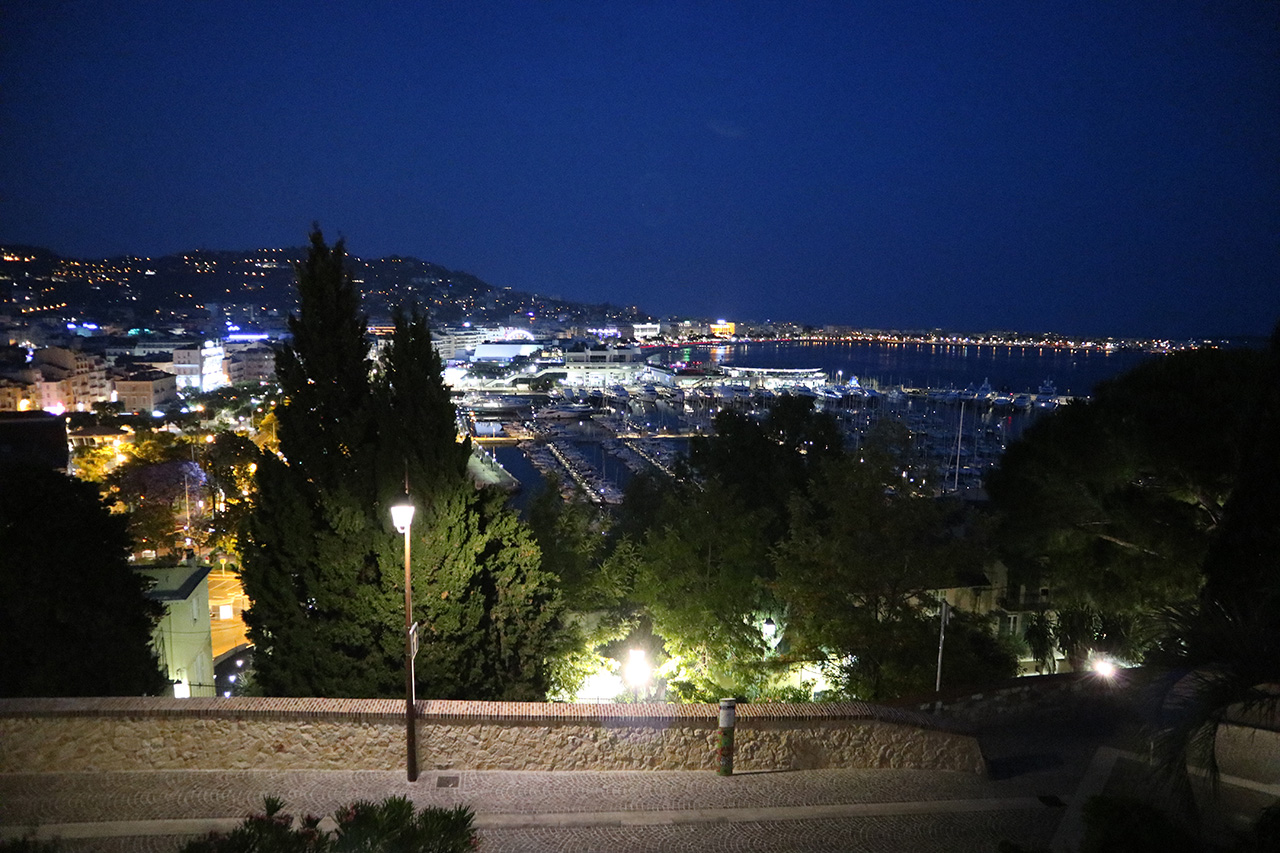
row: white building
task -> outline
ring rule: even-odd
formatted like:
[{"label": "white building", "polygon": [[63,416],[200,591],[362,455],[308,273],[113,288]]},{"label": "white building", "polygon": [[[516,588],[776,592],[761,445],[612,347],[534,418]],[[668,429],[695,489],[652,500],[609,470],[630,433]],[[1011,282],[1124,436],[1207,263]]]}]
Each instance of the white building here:
[{"label": "white building", "polygon": [[582,387],[603,387],[611,385],[632,383],[646,366],[644,351],[635,346],[616,346],[601,343],[592,345],[578,344],[565,351],[566,385]]},{"label": "white building", "polygon": [[184,564],[179,566],[138,568],[134,570],[154,582],[147,595],[164,606],[164,615],[153,634],[153,643],[161,664],[173,686],[173,696],[177,698],[216,696],[212,650],[211,617],[208,578],[210,567]]},{"label": "white building", "polygon": [[505,341],[501,342],[487,342],[479,344],[471,357],[472,362],[507,362],[522,356],[529,356],[541,350],[543,345],[533,341]]},{"label": "white building", "polygon": [[177,378],[178,388],[193,388],[204,393],[228,385],[228,378],[224,368],[225,353],[222,344],[217,341],[204,341],[202,345],[173,349],[173,371]]}]

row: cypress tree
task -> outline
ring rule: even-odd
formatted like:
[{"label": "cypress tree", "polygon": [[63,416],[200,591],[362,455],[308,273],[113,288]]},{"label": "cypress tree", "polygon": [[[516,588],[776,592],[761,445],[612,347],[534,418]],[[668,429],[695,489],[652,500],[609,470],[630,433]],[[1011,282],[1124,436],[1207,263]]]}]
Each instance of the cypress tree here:
[{"label": "cypress tree", "polygon": [[300,314],[289,319],[294,340],[278,354],[277,371],[285,398],[278,410],[280,457],[264,454],[257,471],[259,500],[247,526],[243,581],[253,607],[245,614],[254,646],[258,689],[266,695],[393,697],[403,692],[403,540],[391,527],[388,507],[400,499],[407,481],[417,512],[411,530],[414,618],[421,623],[417,663],[418,695],[425,698],[536,699],[544,695],[549,661],[560,647],[559,600],[552,575],[542,571],[533,537],[496,496],[471,486],[466,471],[470,444],[456,441],[455,414],[425,318],[416,312],[396,316],[393,338],[376,370],[369,356],[356,288],[346,268],[342,241],[330,249],[316,230],[308,259],[297,267]]}]

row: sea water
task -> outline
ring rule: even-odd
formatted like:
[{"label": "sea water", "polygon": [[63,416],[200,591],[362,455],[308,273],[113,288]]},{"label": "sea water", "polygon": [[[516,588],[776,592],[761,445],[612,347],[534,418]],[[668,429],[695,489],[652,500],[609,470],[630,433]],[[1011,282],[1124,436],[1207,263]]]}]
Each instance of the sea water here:
[{"label": "sea water", "polygon": [[1046,380],[1051,381],[1060,395],[1090,396],[1099,382],[1110,379],[1146,361],[1161,356],[1134,349],[1074,349],[1063,347],[996,345],[964,345],[854,341],[763,341],[669,348],[662,356],[666,361],[717,366],[772,368],[814,368],[823,370],[832,382],[848,382],[854,376],[864,385],[885,388],[899,387],[945,389],[976,388],[986,381],[996,392],[1035,393]]}]

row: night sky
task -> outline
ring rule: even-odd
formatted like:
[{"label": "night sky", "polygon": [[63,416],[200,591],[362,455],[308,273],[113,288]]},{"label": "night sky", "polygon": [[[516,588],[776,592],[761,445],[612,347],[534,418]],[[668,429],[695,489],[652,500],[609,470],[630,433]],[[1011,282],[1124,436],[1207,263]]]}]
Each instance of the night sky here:
[{"label": "night sky", "polygon": [[1267,333],[1280,316],[1280,2],[953,0],[933,2],[438,2],[12,2],[0,4],[0,242],[36,244],[75,258],[302,245],[313,220],[357,256],[413,255],[509,287],[583,301],[635,304],[651,312],[904,328],[996,329],[1177,337]]}]

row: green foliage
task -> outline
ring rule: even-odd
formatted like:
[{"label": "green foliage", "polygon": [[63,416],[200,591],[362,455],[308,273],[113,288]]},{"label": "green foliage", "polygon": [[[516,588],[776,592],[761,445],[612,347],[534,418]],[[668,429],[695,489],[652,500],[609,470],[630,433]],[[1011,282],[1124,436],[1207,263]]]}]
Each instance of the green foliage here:
[{"label": "green foliage", "polygon": [[79,478],[91,482],[104,483],[109,473],[119,464],[117,457],[121,453],[116,446],[109,444],[89,445],[74,447],[72,451],[72,473]]},{"label": "green foliage", "polygon": [[1241,463],[1224,509],[1220,532],[1206,556],[1204,568],[1206,579],[1204,597],[1215,599],[1225,604],[1246,603],[1259,595],[1280,599],[1280,325],[1278,321],[1265,357],[1265,380],[1258,394],[1249,398],[1255,403],[1249,409],[1240,449]]},{"label": "green foliage", "polygon": [[1191,801],[1187,766],[1204,767],[1215,781],[1218,773],[1216,738],[1218,727],[1233,714],[1260,720],[1265,728],[1280,725],[1280,697],[1271,686],[1280,682],[1280,601],[1274,596],[1261,596],[1247,603],[1209,599],[1196,606],[1188,605],[1169,609],[1164,615],[1164,639],[1151,655],[1151,661],[1168,672],[1153,740],[1156,758],[1165,778],[1188,805]]},{"label": "green foliage", "polygon": [[[1051,627],[1054,644],[1062,650],[1072,671],[1080,671],[1085,668],[1090,657],[1097,654],[1129,663],[1140,662],[1155,640],[1158,629],[1154,617],[1143,612],[1106,610],[1079,603],[1060,608],[1051,620],[1042,614]],[[1041,626],[1033,623],[1037,632]]]},{"label": "green foliage", "polygon": [[689,680],[719,684],[718,693],[747,680],[747,672],[765,653],[760,628],[753,623],[753,613],[771,607],[772,599],[766,585],[773,573],[760,514],[715,479],[700,487],[690,485],[671,491],[662,507],[657,526],[651,528],[636,552],[633,598],[651,619],[655,633],[664,638],[668,654],[686,662]]},{"label": "green foliage", "polygon": [[1159,767],[1187,812],[1194,811],[1188,765],[1206,769],[1215,786],[1219,769],[1215,749],[1218,726],[1235,716],[1259,722],[1263,727],[1280,727],[1280,698],[1273,686],[1280,682],[1280,563],[1274,548],[1280,545],[1280,328],[1278,324],[1265,363],[1266,383],[1253,399],[1239,467],[1220,524],[1205,560],[1206,583],[1198,602],[1170,607],[1163,614],[1163,636],[1147,660],[1166,671],[1165,689],[1153,738]]},{"label": "green foliage", "polygon": [[[951,610],[945,635],[942,672],[943,684],[951,687],[984,685],[1015,677],[1018,671],[1019,650],[1009,637],[996,636],[990,617]],[[932,689],[932,683],[925,683],[924,690]],[[936,647],[936,635],[933,640]]]},{"label": "green foliage", "polygon": [[245,527],[242,581],[253,603],[245,615],[255,655],[258,688],[266,695],[394,697],[403,693],[404,619],[404,539],[391,531],[388,508],[408,489],[417,510],[410,536],[413,618],[422,626],[416,668],[419,697],[483,699],[539,699],[550,684],[550,663],[565,647],[556,578],[540,568],[538,544],[496,493],[477,491],[465,476],[469,445],[456,440],[455,414],[425,318],[416,312],[396,315],[393,338],[373,373],[355,288],[346,270],[341,241],[330,250],[316,231],[308,260],[297,268],[301,313],[290,320],[295,339],[279,356],[277,369],[285,399],[276,409],[280,455],[261,453],[257,468],[258,497]]},{"label": "green foliage", "polygon": [[584,611],[618,601],[618,592],[601,583],[600,573],[596,571],[606,544],[603,532],[605,520],[597,509],[585,502],[564,500],[560,497],[561,483],[558,477],[551,474],[531,502],[528,511],[529,525],[542,555],[542,567],[559,578],[567,606],[573,610]]},{"label": "green foliage", "polygon": [[328,832],[319,828],[320,818],[308,815],[295,823],[293,816],[283,812],[283,803],[279,798],[265,797],[263,811],[251,815],[229,833],[212,833],[206,838],[190,842],[182,848],[182,853],[460,853],[472,851],[476,843],[473,811],[463,806],[447,809],[429,806],[417,811],[412,802],[403,797],[391,797],[379,802],[359,801],[335,812],[336,831]]},{"label": "green foliage", "polygon": [[1056,626],[1054,618],[1048,611],[1040,610],[1030,615],[1026,621],[1023,638],[1027,645],[1035,664],[1038,673],[1051,673],[1055,670]]},{"label": "green foliage", "polygon": [[1063,603],[1105,604],[1111,610],[1149,610],[1191,597],[1198,586],[1200,566],[1220,522],[1252,431],[1250,406],[1219,403],[1226,388],[1236,401],[1258,400],[1267,387],[1264,357],[1253,350],[1186,350],[1154,360],[1100,386],[1092,401],[1072,404],[1038,420],[1007,452],[988,485],[993,501],[1005,516],[1001,539],[1015,581],[1049,578]]},{"label": "green foliage", "polygon": [[831,415],[815,411],[813,398],[786,394],[777,400],[762,421],[729,410],[716,416],[714,437],[691,440],[689,459],[692,470],[703,480],[716,479],[741,499],[748,500],[759,513],[757,520],[771,543],[785,535],[790,503],[793,496],[804,491],[813,474],[825,461],[839,457],[842,450],[842,433]]},{"label": "green foliage", "polygon": [[[415,615],[422,621],[424,634],[417,666],[420,688],[439,698],[537,701],[543,699],[551,685],[550,663],[567,650],[569,640],[562,623],[562,606],[553,576],[540,569],[538,548],[528,530],[505,505],[505,497],[498,493],[478,493],[467,483],[449,493],[440,493],[427,509],[429,522],[435,533],[414,550]],[[418,563],[418,551],[425,551],[425,561]]]},{"label": "green foliage", "polygon": [[252,509],[256,494],[256,486],[253,475],[259,456],[256,446],[247,437],[234,433],[224,432],[218,434],[215,441],[204,448],[202,460],[206,475],[209,495],[213,502],[213,512],[207,523],[209,530],[204,542],[209,548],[235,554],[240,554],[240,537]]},{"label": "green foliage", "polygon": [[281,446],[292,465],[300,466],[320,489],[344,487],[367,504],[374,500],[368,452],[373,435],[373,413],[370,405],[372,364],[365,336],[366,319],[359,311],[360,294],[346,268],[346,254],[341,239],[330,249],[317,228],[310,236],[311,246],[306,260],[296,266],[299,312],[288,319],[292,340],[277,353],[276,372],[286,402],[276,410]]},{"label": "green foliage", "polygon": [[793,501],[791,531],[775,551],[778,597],[787,602],[793,651],[806,657],[828,660],[833,675],[850,695],[874,701],[930,687],[937,660],[927,653],[931,643],[936,650],[937,623],[920,610],[934,601],[934,591],[950,586],[959,574],[980,571],[984,554],[978,526],[970,522],[959,504],[916,494],[900,477],[905,443],[896,431],[872,434],[860,452],[826,464],[810,488],[811,498]]},{"label": "green foliage", "polygon": [[151,645],[152,633],[162,610],[145,596],[145,583],[128,565],[129,540],[123,516],[110,513],[95,486],[46,469],[11,465],[0,470],[0,607],[0,644],[6,651],[0,658],[0,696],[76,696],[155,695],[162,692],[166,683]]},{"label": "green foliage", "polygon": [[[166,431],[142,430],[136,433],[132,441],[112,450],[110,460],[100,453],[84,459],[86,476],[100,482],[104,492],[116,506],[127,514],[130,535],[137,550],[145,548],[161,553],[178,552],[182,539],[189,534],[197,539],[204,526],[200,499],[204,496],[206,476],[197,462],[192,440],[180,438]],[[116,452],[126,458],[117,465]],[[194,522],[186,531],[188,517]]]},{"label": "green foliage", "polygon": [[472,850],[475,845],[474,814],[468,807],[458,806],[451,809],[428,807],[418,811],[408,799],[401,797],[390,797],[379,803],[363,801],[354,804],[336,815],[338,826],[332,850],[336,853],[459,853]]},{"label": "green foliage", "polygon": [[[625,491],[623,503],[617,512],[607,534],[610,549],[624,539],[641,543],[649,530],[659,525],[659,515],[671,487],[671,479],[664,475],[655,473],[642,473],[632,478]],[[682,476],[675,480],[681,484],[686,478]]]}]

